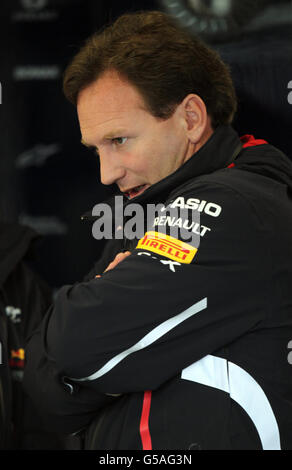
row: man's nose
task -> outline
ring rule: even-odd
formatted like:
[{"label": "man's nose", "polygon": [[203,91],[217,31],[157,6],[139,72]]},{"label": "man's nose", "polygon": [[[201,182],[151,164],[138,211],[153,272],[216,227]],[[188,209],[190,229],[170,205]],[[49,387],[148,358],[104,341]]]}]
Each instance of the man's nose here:
[{"label": "man's nose", "polygon": [[123,178],[125,174],[125,170],[119,161],[117,157],[112,156],[108,153],[102,153],[101,151],[99,156],[100,162],[100,171],[101,183],[105,185],[109,185],[114,183]]}]

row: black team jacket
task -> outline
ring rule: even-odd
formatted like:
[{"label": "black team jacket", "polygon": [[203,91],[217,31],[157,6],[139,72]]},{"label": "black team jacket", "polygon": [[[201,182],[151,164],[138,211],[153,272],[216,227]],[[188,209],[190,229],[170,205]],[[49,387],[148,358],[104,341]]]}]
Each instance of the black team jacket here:
[{"label": "black team jacket", "polygon": [[6,223],[0,222],[0,229],[0,382],[0,449],[49,449],[62,448],[63,444],[61,437],[45,430],[40,416],[31,400],[24,392],[22,386],[23,372],[25,360],[25,346],[26,340],[39,325],[52,301],[52,293],[49,287],[30,266],[35,242],[39,236],[30,228],[14,223]]},{"label": "black team jacket", "polygon": [[[130,202],[163,204],[159,213],[138,240],[126,239],[109,242],[105,255],[85,281],[62,288],[37,333],[33,335],[28,344],[24,386],[46,418],[48,428],[70,433],[85,430],[85,449],[292,449],[292,337],[292,162],[278,150],[264,141],[246,135],[241,140],[230,126],[220,126],[198,152],[174,173],[154,185]],[[132,253],[114,269],[102,274],[117,252],[128,249]],[[175,227],[179,229],[176,238],[170,230]],[[183,232],[193,236],[188,242],[183,236]]]}]

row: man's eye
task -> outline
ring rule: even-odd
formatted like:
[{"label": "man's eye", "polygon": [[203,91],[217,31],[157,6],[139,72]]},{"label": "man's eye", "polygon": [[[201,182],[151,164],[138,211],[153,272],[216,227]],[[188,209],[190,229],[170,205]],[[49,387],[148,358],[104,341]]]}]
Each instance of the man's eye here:
[{"label": "man's eye", "polygon": [[128,139],[129,138],[123,137],[116,137],[118,138],[114,138],[113,137],[112,142],[115,144],[119,146],[124,144]]}]

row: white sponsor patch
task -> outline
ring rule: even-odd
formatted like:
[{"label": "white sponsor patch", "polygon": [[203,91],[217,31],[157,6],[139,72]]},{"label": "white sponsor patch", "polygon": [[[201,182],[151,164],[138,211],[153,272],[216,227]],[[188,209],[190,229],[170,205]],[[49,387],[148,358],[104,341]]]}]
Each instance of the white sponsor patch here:
[{"label": "white sponsor patch", "polygon": [[21,321],[21,309],[17,308],[16,308],[13,306],[6,306],[5,310],[6,312],[7,317],[14,323],[20,323]]},{"label": "white sponsor patch", "polygon": [[159,216],[161,217],[156,217],[154,220],[153,227],[158,226],[163,226],[176,227],[191,231],[197,235],[201,236],[203,237],[206,233],[207,232],[212,230],[210,228],[203,225],[200,225],[200,223],[192,221],[187,220],[189,219],[184,219],[180,217],[179,218],[170,216]]},{"label": "white sponsor patch", "polygon": [[149,256],[153,259],[157,259],[158,260],[164,265],[168,266],[169,268],[172,272],[176,272],[175,267],[176,266],[181,266],[181,263],[175,261],[167,260],[162,260],[156,257],[151,255],[150,253],[146,252],[140,252],[136,254],[138,255],[142,255]]},{"label": "white sponsor patch", "polygon": [[204,200],[200,200],[195,198],[190,198],[186,199],[183,197],[177,197],[170,205],[170,207],[173,208],[188,209],[195,210],[199,212],[203,212],[213,217],[218,217],[222,211],[222,207],[217,204],[212,202],[208,202]]}]

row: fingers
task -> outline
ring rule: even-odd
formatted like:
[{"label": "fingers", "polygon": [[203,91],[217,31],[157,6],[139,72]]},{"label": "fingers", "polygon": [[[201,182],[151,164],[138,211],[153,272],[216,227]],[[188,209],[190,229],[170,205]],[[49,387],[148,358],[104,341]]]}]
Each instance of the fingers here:
[{"label": "fingers", "polygon": [[108,271],[109,270],[113,269],[122,261],[128,256],[131,254],[128,250],[127,252],[119,253],[117,254],[115,258],[109,265],[104,272]]},{"label": "fingers", "polygon": [[[117,254],[113,261],[111,262],[105,270],[104,272],[106,272],[113,269],[122,261],[132,253],[129,251],[125,251],[127,252],[122,252]],[[102,276],[100,275],[96,275],[95,278],[99,278]]]}]

